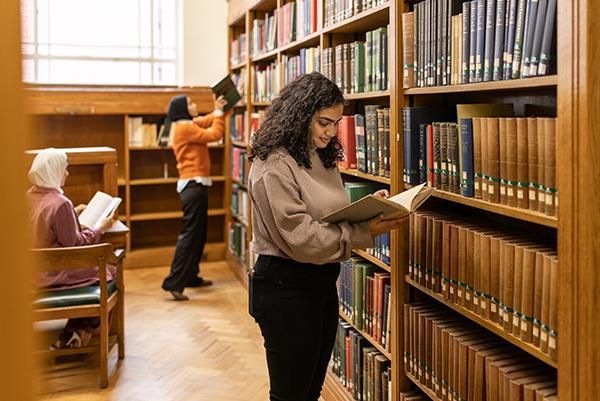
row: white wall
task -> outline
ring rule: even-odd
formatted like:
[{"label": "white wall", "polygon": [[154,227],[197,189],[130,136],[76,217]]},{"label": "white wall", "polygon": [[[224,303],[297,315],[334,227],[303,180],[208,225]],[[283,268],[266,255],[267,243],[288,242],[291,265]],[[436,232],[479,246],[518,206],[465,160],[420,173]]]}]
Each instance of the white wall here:
[{"label": "white wall", "polygon": [[227,72],[227,0],[183,0],[183,55],[183,86],[209,86],[223,77]]}]

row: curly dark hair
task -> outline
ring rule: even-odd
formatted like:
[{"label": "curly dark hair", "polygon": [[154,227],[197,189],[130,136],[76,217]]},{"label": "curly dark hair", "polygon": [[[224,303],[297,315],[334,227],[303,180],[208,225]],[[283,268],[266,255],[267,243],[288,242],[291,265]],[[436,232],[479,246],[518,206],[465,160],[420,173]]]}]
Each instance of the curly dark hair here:
[{"label": "curly dark hair", "polygon": [[[344,96],[336,84],[318,72],[302,75],[284,87],[267,110],[265,118],[257,132],[251,146],[250,160],[259,159],[264,160],[277,148],[285,148],[301,167],[311,168],[308,131],[311,118],[318,110],[344,103]],[[338,160],[343,160],[342,147],[337,137],[333,137],[325,148],[316,150],[326,169],[335,167]]]}]

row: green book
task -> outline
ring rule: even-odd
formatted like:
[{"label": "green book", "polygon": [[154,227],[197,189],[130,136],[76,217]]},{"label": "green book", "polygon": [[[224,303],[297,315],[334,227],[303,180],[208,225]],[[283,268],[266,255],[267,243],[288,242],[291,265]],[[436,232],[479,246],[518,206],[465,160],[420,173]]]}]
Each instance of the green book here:
[{"label": "green book", "polygon": [[217,98],[221,96],[228,102],[224,108],[225,112],[229,110],[234,107],[241,97],[237,89],[230,76],[231,75],[227,75],[217,83],[211,87],[212,91]]},{"label": "green book", "polygon": [[375,192],[380,189],[384,188],[383,184],[372,182],[346,182],[344,185],[347,193],[350,199],[351,203],[356,201]]},{"label": "green book", "polygon": [[354,73],[355,85],[354,85],[356,93],[360,93],[365,92],[365,44],[362,42],[354,42],[355,50],[355,69]]}]

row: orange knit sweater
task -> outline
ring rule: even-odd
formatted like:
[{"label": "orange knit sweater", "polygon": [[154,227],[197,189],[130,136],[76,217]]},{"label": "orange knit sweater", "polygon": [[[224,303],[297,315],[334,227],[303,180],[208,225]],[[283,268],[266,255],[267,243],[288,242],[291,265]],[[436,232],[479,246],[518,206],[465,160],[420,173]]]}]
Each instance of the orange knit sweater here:
[{"label": "orange knit sweater", "polygon": [[197,117],[190,123],[181,122],[174,125],[173,142],[173,149],[177,162],[177,168],[179,173],[179,177],[183,179],[201,176],[206,177],[210,177],[210,157],[207,145],[210,142],[217,141],[223,137],[224,129],[224,116],[215,117],[212,113],[205,116]]}]

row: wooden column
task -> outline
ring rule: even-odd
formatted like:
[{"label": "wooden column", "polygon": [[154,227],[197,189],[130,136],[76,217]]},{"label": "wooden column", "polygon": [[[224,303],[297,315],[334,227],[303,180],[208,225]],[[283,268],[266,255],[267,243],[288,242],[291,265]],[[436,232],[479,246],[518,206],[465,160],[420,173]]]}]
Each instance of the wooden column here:
[{"label": "wooden column", "polygon": [[559,329],[559,399],[563,401],[596,400],[600,397],[600,320],[597,314],[600,309],[600,270],[598,264],[600,260],[600,174],[598,168],[600,160],[600,72],[597,65],[600,55],[600,24],[600,3],[596,0],[560,0],[558,4],[558,44],[559,78],[558,89],[557,170],[559,190],[559,254],[560,272]]},{"label": "wooden column", "polygon": [[21,73],[20,10],[18,1],[2,1],[0,5],[0,56],[3,61],[0,76],[0,98],[2,102],[0,109],[0,130],[3,140],[0,161],[0,169],[3,173],[2,186],[2,206],[0,210],[0,221],[2,221],[2,233],[0,239],[0,249],[2,256],[2,279],[0,283],[0,319],[2,326],[0,333],[0,343],[4,346],[0,360],[0,393],[2,399],[27,401],[32,399],[33,385],[32,369],[31,308],[31,276],[30,265],[26,259],[26,214],[24,195],[27,186],[23,175],[19,173],[25,170],[24,152],[28,135],[28,128],[25,123],[23,90],[21,83]]}]

